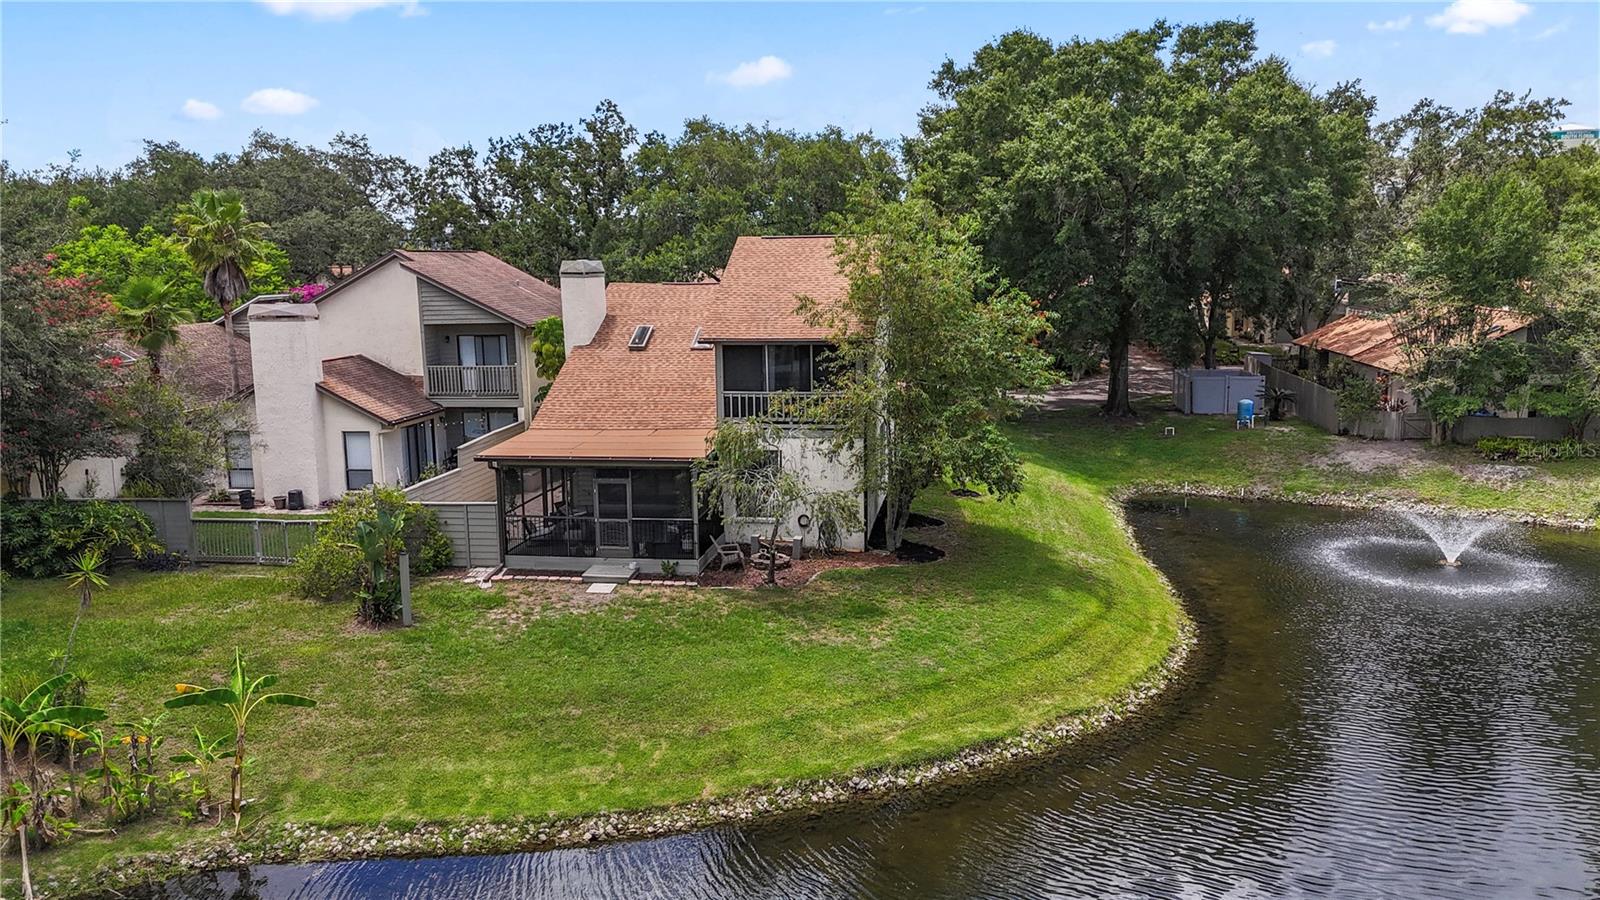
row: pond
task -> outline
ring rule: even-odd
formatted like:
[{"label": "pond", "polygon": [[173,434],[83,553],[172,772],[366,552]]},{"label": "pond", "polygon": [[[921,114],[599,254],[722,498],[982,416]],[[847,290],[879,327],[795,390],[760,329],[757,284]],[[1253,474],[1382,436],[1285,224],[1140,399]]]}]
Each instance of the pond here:
[{"label": "pond", "polygon": [[[1335,896],[1339,897],[1594,896],[1600,893],[1600,536],[1408,520],[1395,514],[1161,498],[1134,504],[1129,515],[1145,548],[1192,604],[1207,636],[1191,685],[1150,720],[1071,756],[936,795],[761,828],[723,828],[677,837],[582,849],[502,856],[263,867],[180,878],[148,897],[424,898],[633,897],[853,898]],[[1459,568],[1441,565],[1444,544],[1459,555]]]}]

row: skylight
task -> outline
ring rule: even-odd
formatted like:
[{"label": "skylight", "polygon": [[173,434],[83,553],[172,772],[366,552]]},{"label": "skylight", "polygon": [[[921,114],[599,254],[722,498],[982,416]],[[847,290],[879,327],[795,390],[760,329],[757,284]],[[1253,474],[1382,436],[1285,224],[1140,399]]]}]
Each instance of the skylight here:
[{"label": "skylight", "polygon": [[629,350],[643,350],[647,345],[653,332],[653,326],[646,324],[636,326],[631,335],[628,345]]}]

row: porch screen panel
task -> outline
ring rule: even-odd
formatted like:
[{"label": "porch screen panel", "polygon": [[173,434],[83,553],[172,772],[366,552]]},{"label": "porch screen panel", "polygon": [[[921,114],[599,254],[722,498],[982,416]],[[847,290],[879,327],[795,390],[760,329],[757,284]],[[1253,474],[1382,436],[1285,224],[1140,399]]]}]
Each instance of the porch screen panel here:
[{"label": "porch screen panel", "polygon": [[765,350],[764,346],[750,346],[728,345],[723,348],[723,389],[730,391],[744,391],[759,392],[767,390],[766,377]]},{"label": "porch screen panel", "polygon": [[665,519],[690,519],[692,515],[692,490],[688,470],[684,469],[647,468],[632,470],[632,512],[634,518]]},{"label": "porch screen panel", "polygon": [[771,391],[793,391],[804,392],[812,390],[811,365],[811,345],[772,345],[769,349],[771,364]]}]

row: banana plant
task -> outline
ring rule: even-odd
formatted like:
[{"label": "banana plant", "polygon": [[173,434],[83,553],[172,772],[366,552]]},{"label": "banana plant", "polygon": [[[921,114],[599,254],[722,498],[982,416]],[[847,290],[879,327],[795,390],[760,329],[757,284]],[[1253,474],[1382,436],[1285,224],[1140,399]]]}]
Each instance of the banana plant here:
[{"label": "banana plant", "polygon": [[344,546],[361,553],[366,569],[359,613],[361,619],[369,624],[375,624],[394,619],[392,598],[397,592],[398,558],[403,549],[407,517],[405,512],[379,508],[374,518],[357,522],[355,529],[355,541]]},{"label": "banana plant", "polygon": [[67,573],[63,576],[70,586],[78,591],[80,603],[68,639],[65,652],[57,661],[57,674],[65,671],[72,652],[76,634],[84,614],[89,610],[93,591],[107,586],[108,582],[103,571],[106,558],[104,551],[97,547],[91,547],[74,556],[69,562]]},{"label": "banana plant", "polygon": [[226,748],[227,737],[207,738],[197,725],[193,731],[194,744],[192,749],[169,757],[172,762],[194,766],[201,789],[196,811],[199,818],[204,818],[214,815],[214,804],[210,788],[213,780],[212,774],[215,765],[234,756],[234,751]]},{"label": "banana plant", "polygon": [[302,695],[283,692],[267,692],[279,679],[276,674],[266,674],[252,679],[247,676],[241,652],[236,648],[235,661],[228,686],[208,689],[194,684],[180,683],[175,686],[177,696],[166,701],[165,706],[172,709],[194,706],[222,706],[229,712],[234,724],[234,745],[230,778],[230,808],[233,816],[235,833],[239,830],[243,803],[242,784],[247,726],[250,714],[263,704],[304,708],[315,707],[318,701]]},{"label": "banana plant", "polygon": [[30,769],[34,768],[38,739],[45,735],[53,734],[68,738],[86,737],[80,726],[104,719],[107,713],[101,708],[78,705],[58,705],[54,703],[55,694],[74,677],[70,674],[60,674],[44,681],[27,694],[20,702],[8,697],[0,697],[0,747],[6,772],[14,774],[16,770],[16,748],[26,737],[29,747]]}]

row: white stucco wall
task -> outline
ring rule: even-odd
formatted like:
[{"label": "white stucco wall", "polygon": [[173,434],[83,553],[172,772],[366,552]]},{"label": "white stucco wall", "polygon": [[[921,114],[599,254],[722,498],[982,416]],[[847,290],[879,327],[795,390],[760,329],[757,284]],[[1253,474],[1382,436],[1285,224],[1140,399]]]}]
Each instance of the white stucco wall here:
[{"label": "white stucco wall", "polygon": [[[322,320],[322,359],[361,354],[403,374],[420,375],[424,372],[424,351],[416,276],[400,266],[397,260],[391,260],[317,304]],[[262,383],[258,372],[256,384]]]},{"label": "white stucco wall", "polygon": [[403,457],[390,455],[394,452],[384,439],[382,424],[336,398],[323,394],[320,399],[323,434],[321,453],[322,464],[326,473],[325,492],[318,500],[335,499],[346,491],[346,475],[343,432],[364,432],[371,435],[373,475],[374,481],[380,483],[393,483],[392,473],[388,472],[391,457],[397,461]]},{"label": "white stucco wall", "polygon": [[257,498],[268,499],[294,489],[303,491],[307,505],[328,497],[323,435],[323,398],[315,386],[321,377],[323,327],[316,304],[276,304],[251,309],[251,346],[255,399],[256,440],[253,450]]},{"label": "white stucco wall", "polygon": [[[854,495],[857,509],[864,511],[864,503],[858,490],[859,484],[847,458],[835,460],[828,455],[826,440],[798,431],[779,441],[778,449],[782,465],[799,474],[813,491],[841,491]],[[770,534],[771,520],[730,518],[723,524],[729,536],[744,543],[753,535],[765,537]],[[861,514],[852,528],[847,528],[841,536],[841,549],[859,551],[866,548],[867,529],[872,525]],[[801,535],[809,548],[820,544],[816,521],[803,530],[798,523],[799,512],[795,512],[779,531],[780,538]]]}]

